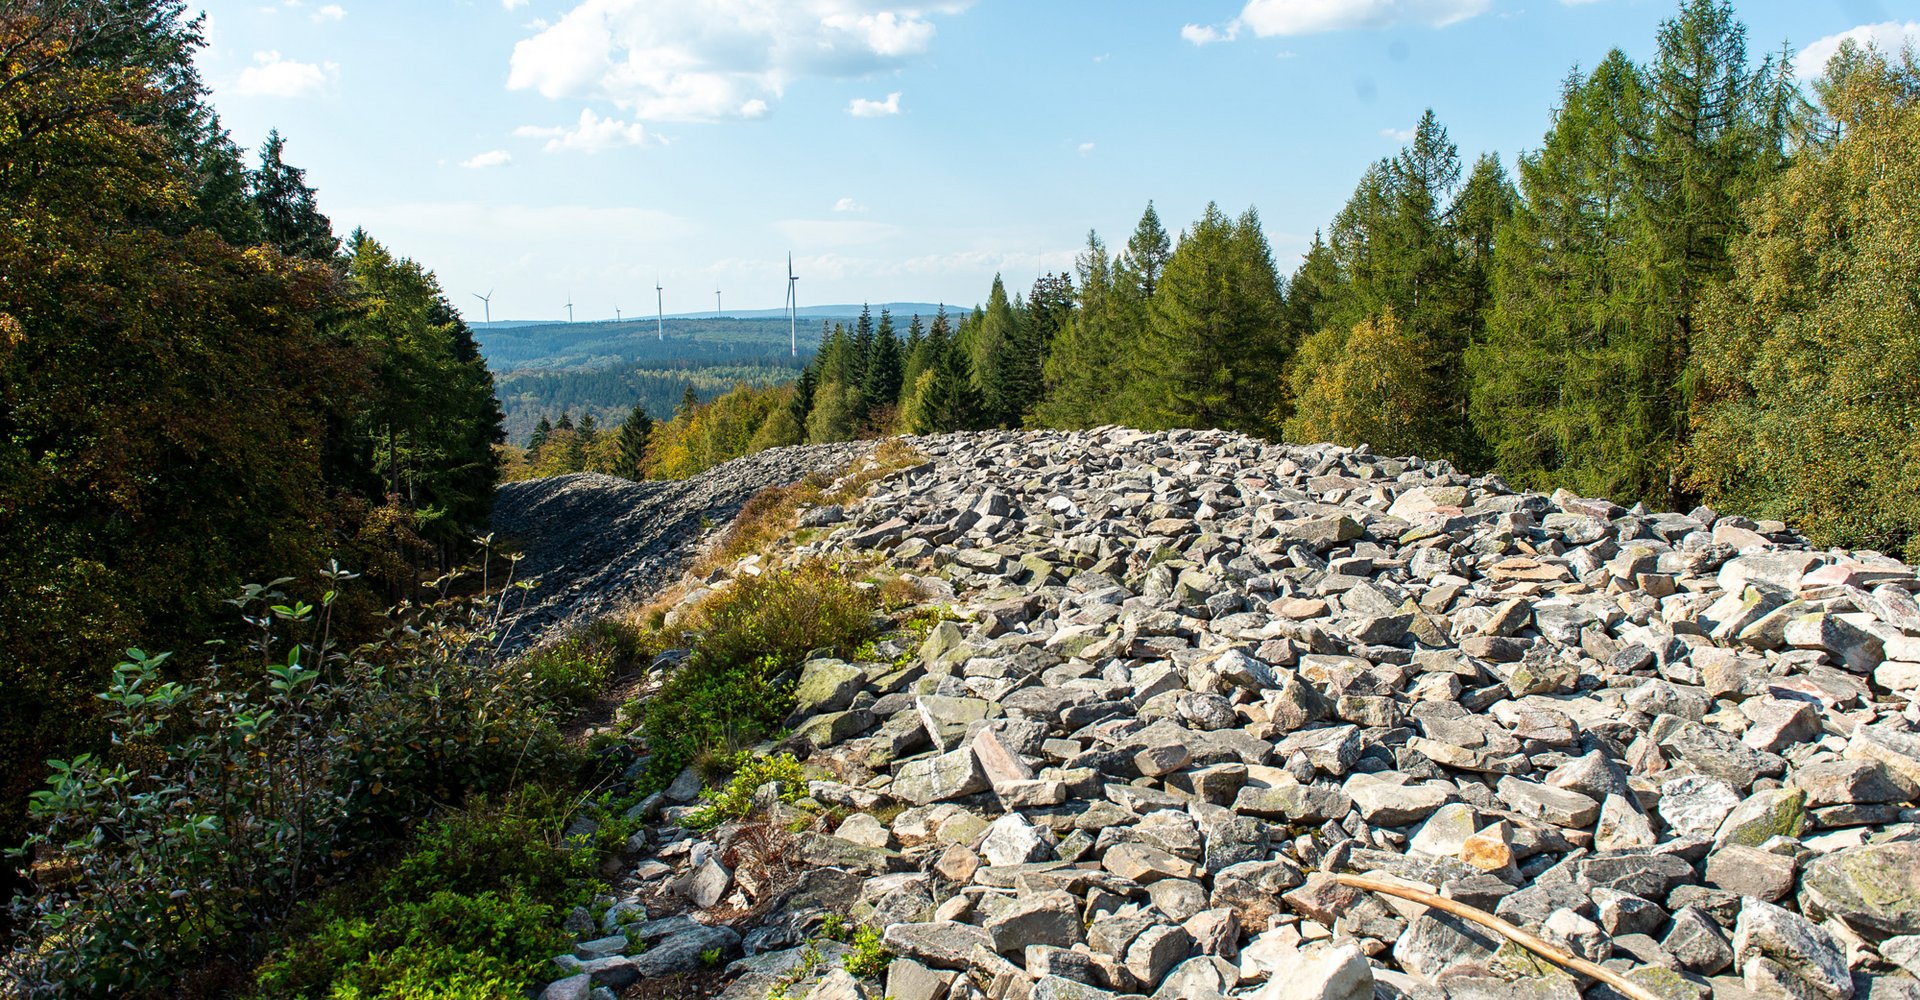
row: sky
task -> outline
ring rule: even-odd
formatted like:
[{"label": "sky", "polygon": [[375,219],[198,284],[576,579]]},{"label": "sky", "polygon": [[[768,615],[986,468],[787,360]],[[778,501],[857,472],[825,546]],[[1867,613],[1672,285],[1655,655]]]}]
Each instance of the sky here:
[{"label": "sky", "polygon": [[[1507,165],[1539,143],[1568,70],[1597,63],[1613,46],[1645,61],[1674,0],[426,0],[223,0],[205,3],[207,47],[198,61],[224,123],[243,147],[255,148],[276,127],[341,234],[358,227],[434,271],[451,299],[477,321],[490,290],[492,319],[556,319],[651,315],[658,294],[668,314],[726,310],[782,307],[791,253],[802,305],[897,301],[978,303],[997,272],[1019,293],[1043,272],[1068,270],[1091,229],[1118,248],[1150,200],[1175,234],[1215,201],[1231,215],[1256,206],[1283,274],[1290,271],[1372,161],[1394,154],[1430,106],[1468,162],[1492,151]],[[1736,5],[1754,56],[1792,44],[1805,77],[1847,35],[1893,46],[1920,35],[1920,0],[1747,0]]]}]

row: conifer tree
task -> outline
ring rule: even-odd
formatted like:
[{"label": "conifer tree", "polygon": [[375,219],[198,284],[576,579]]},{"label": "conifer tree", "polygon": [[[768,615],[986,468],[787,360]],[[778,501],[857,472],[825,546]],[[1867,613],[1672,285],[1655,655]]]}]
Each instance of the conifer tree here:
[{"label": "conifer tree", "polygon": [[287,164],[283,159],[284,141],[276,129],[270,133],[260,152],[260,167],[252,176],[253,199],[259,215],[266,241],[288,255],[313,260],[330,260],[338,251],[338,242],[333,234],[330,221],[318,209],[315,191],[305,183],[304,171]]},{"label": "conifer tree", "polygon": [[1024,344],[1024,335],[1000,276],[996,273],[984,313],[969,331],[969,350],[975,387],[979,395],[981,417],[989,426],[1004,427],[1018,426],[1025,407],[1037,394],[1039,381],[1037,360]]},{"label": "conifer tree", "polygon": [[635,403],[620,428],[618,462],[614,471],[616,475],[635,480],[643,478],[645,473],[647,445],[653,428],[653,421],[641,404]]},{"label": "conifer tree", "polygon": [[1256,215],[1250,211],[1236,224],[1211,203],[1201,219],[1185,232],[1168,261],[1161,281],[1149,305],[1150,323],[1139,350],[1142,362],[1132,381],[1136,414],[1143,424],[1154,427],[1216,427],[1259,431],[1272,408],[1272,372],[1281,316],[1278,283]]},{"label": "conifer tree", "polygon": [[1055,427],[1078,428],[1119,420],[1118,398],[1126,379],[1113,267],[1105,246],[1096,232],[1089,231],[1086,245],[1076,257],[1077,302],[1049,347],[1044,369],[1046,393],[1035,414],[1043,425]]},{"label": "conifer tree", "polygon": [[895,334],[889,313],[883,308],[864,367],[861,394],[868,408],[893,406],[898,400],[903,376],[903,361],[900,342]]},{"label": "conifer tree", "polygon": [[1153,204],[1150,200],[1133,234],[1128,241],[1126,255],[1130,274],[1135,278],[1140,296],[1144,299],[1151,299],[1156,291],[1172,249],[1169,237],[1157,214]]}]

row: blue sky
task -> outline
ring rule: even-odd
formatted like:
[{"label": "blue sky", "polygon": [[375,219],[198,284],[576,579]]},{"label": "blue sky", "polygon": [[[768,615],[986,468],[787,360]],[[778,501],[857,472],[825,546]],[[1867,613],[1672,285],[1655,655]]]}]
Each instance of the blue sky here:
[{"label": "blue sky", "polygon": [[[1467,160],[1493,150],[1507,163],[1539,142],[1567,69],[1594,64],[1614,45],[1644,60],[1671,0],[1063,0],[916,2],[865,0],[225,0],[207,4],[209,47],[199,62],[226,124],[244,147],[279,127],[340,232],[358,225],[437,272],[452,298],[480,318],[473,292],[494,291],[494,319],[562,318],[569,294],[581,319],[652,313],[657,277],[668,313],[710,309],[718,286],[728,310],[781,306],[787,253],[794,254],[802,303],[981,300],[995,271],[1023,290],[1041,270],[1066,270],[1090,227],[1120,245],[1150,198],[1175,232],[1215,200],[1231,213],[1256,205],[1284,273],[1346,198],[1367,162],[1394,153],[1423,109],[1432,106]],[[1920,36],[1920,3],[1885,0],[1749,0],[1738,8],[1755,54],[1789,43],[1819,59],[1846,32],[1886,42]]]}]

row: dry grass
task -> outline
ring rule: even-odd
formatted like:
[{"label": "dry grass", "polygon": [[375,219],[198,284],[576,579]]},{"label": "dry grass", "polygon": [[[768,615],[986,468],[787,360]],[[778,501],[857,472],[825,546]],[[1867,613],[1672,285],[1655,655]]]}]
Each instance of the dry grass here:
[{"label": "dry grass", "polygon": [[869,455],[856,459],[837,472],[816,471],[794,484],[765,488],[749,500],[720,539],[695,565],[695,573],[709,573],[748,554],[767,551],[775,542],[793,533],[801,509],[846,502],[864,495],[873,484],[897,472],[927,462],[927,456],[897,438],[881,441]]}]

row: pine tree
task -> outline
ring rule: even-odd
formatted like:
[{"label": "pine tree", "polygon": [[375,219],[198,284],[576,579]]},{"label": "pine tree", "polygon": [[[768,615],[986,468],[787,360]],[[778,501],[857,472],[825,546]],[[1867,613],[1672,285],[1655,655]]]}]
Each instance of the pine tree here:
[{"label": "pine tree", "polygon": [[529,442],[528,449],[530,453],[538,452],[548,439],[555,428],[549,418],[543,415],[539,420]]},{"label": "pine tree", "polygon": [[903,375],[903,361],[900,342],[895,334],[889,313],[883,308],[863,369],[861,394],[868,408],[891,407],[898,401]]},{"label": "pine tree", "polygon": [[675,414],[676,419],[689,417],[699,405],[699,400],[693,385],[690,381],[684,388],[681,399],[676,409]]},{"label": "pine tree", "polygon": [[980,398],[981,416],[990,427],[1018,427],[1025,408],[1038,394],[1039,381],[1037,360],[1025,345],[1024,336],[1001,277],[996,273],[985,311],[979,322],[970,329],[969,344],[974,382]]},{"label": "pine tree", "polygon": [[1132,236],[1128,241],[1126,254],[1130,274],[1138,281],[1138,290],[1142,298],[1151,299],[1158,288],[1162,273],[1171,253],[1170,239],[1158,216],[1153,204],[1150,200]]},{"label": "pine tree", "polygon": [[1211,203],[1201,219],[1185,232],[1167,263],[1161,282],[1149,304],[1151,323],[1139,349],[1141,364],[1132,381],[1134,411],[1144,425],[1155,427],[1214,427],[1259,431],[1273,408],[1272,371],[1281,318],[1278,282],[1257,217],[1250,209],[1237,224]]},{"label": "pine tree", "polygon": [[653,421],[641,404],[636,403],[621,426],[619,434],[619,444],[618,463],[614,471],[617,475],[634,480],[642,479],[645,474],[648,442],[653,428]]},{"label": "pine tree", "polygon": [[330,260],[338,251],[338,243],[333,234],[330,221],[318,209],[314,190],[305,184],[304,171],[286,164],[283,159],[284,141],[276,129],[270,133],[260,152],[260,165],[252,179],[253,198],[261,220],[266,241],[288,255],[313,260]]},{"label": "pine tree", "polygon": [[1076,257],[1077,300],[1049,347],[1044,368],[1046,390],[1035,415],[1041,424],[1053,427],[1078,428],[1119,420],[1117,400],[1126,377],[1116,313],[1115,282],[1111,259],[1097,233],[1089,230],[1086,245]]}]

